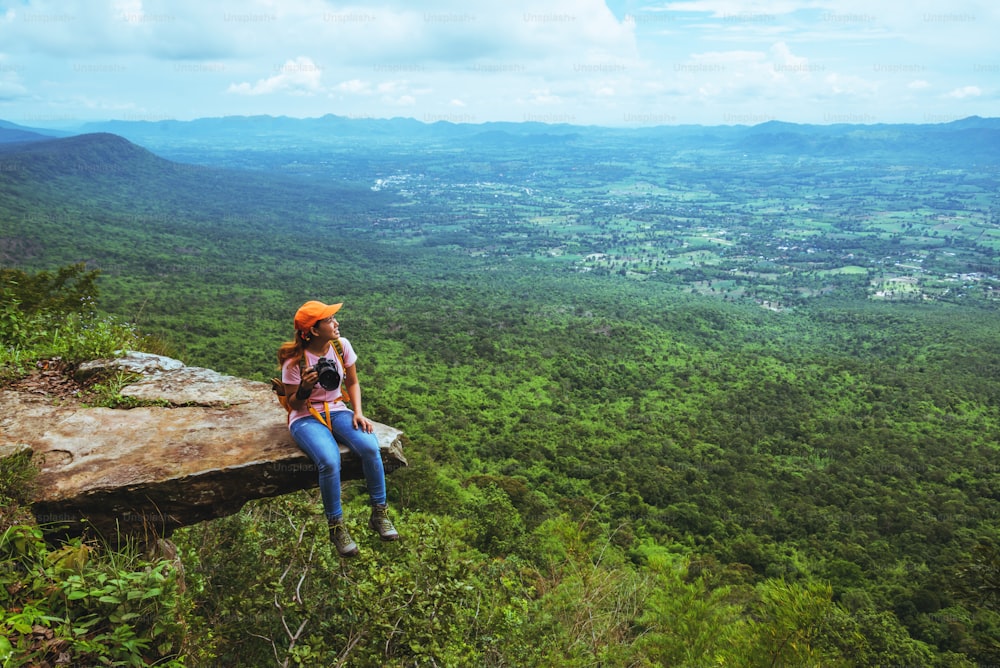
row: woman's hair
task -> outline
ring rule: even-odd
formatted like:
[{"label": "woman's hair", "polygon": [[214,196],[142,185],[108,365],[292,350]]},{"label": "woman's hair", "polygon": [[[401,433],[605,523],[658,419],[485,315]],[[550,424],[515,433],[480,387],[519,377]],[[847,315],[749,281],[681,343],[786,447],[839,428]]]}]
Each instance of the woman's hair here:
[{"label": "woman's hair", "polygon": [[303,356],[306,343],[306,340],[302,338],[302,331],[295,330],[294,340],[282,343],[277,352],[279,366],[282,366],[287,360],[294,359],[298,359]]}]

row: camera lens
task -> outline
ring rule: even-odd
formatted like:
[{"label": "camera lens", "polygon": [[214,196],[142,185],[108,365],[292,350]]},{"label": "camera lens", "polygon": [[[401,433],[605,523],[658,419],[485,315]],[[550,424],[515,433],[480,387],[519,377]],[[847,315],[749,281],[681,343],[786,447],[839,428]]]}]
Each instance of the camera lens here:
[{"label": "camera lens", "polygon": [[324,357],[320,357],[317,361],[314,367],[318,375],[318,383],[326,390],[334,390],[340,385],[340,374],[337,365]]}]

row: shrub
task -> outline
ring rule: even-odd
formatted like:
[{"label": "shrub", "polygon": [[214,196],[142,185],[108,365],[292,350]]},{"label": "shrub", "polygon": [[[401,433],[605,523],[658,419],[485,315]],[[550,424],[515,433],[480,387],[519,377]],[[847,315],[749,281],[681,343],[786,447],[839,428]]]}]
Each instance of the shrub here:
[{"label": "shrub", "polygon": [[58,546],[47,545],[39,526],[11,525],[0,534],[0,636],[8,640],[0,649],[0,661],[5,665],[71,665],[178,666],[184,627],[180,610],[179,574],[170,561],[150,561],[140,556],[136,545],[124,545],[120,550],[105,549],[77,538]]},{"label": "shrub", "polygon": [[35,487],[35,478],[37,474],[37,468],[32,460],[32,451],[27,448],[10,456],[0,459],[0,531],[6,530],[9,526],[31,520],[29,508]]}]

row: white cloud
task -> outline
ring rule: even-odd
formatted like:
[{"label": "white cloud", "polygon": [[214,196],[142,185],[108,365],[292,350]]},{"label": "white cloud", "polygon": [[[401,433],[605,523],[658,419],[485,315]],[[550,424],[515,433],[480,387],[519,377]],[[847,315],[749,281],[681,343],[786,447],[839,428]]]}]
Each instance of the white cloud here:
[{"label": "white cloud", "polygon": [[20,73],[26,70],[26,65],[11,61],[2,53],[0,53],[0,100],[13,100],[21,97],[27,94],[27,90],[21,82]]},{"label": "white cloud", "polygon": [[694,53],[686,62],[674,64],[668,74],[682,91],[695,92],[702,97],[720,96],[731,101],[750,95],[771,100],[788,95],[800,96],[821,88],[820,80],[815,78],[813,74],[822,75],[826,69],[824,65],[812,63],[808,58],[796,55],[785,42],[779,42],[770,46],[767,51],[747,51],[743,50]]},{"label": "white cloud", "polygon": [[21,5],[6,12],[4,42],[11,47],[28,51],[40,57],[76,58],[85,59],[97,56],[146,56],[188,58],[204,58],[221,57],[235,53],[232,27],[224,23],[224,8],[217,9],[213,3],[182,1],[177,2],[125,0],[118,2],[94,2],[87,0],[25,0]]},{"label": "white cloud", "polygon": [[336,90],[341,92],[358,95],[367,95],[372,93],[372,87],[370,83],[362,81],[358,79],[354,79],[342,82],[335,87]]},{"label": "white cloud", "polygon": [[398,81],[387,81],[378,84],[376,88],[378,92],[384,95],[389,95],[397,93],[405,88],[405,83]]},{"label": "white cloud", "polygon": [[977,86],[964,86],[953,90],[946,94],[945,97],[957,99],[962,99],[970,97],[979,97],[983,92],[981,88]]},{"label": "white cloud", "polygon": [[293,60],[286,61],[284,65],[276,68],[278,72],[273,76],[259,80],[253,85],[247,83],[231,84],[226,92],[244,95],[265,95],[279,93],[306,94],[314,94],[322,92],[322,71],[309,57],[299,57]]},{"label": "white cloud", "polygon": [[839,96],[870,96],[877,92],[878,86],[862,77],[832,73],[823,78],[829,92]]},{"label": "white cloud", "polygon": [[557,95],[553,94],[551,90],[546,87],[541,89],[533,89],[529,91],[528,97],[519,99],[518,102],[523,105],[532,106],[549,106],[561,103],[562,99]]},{"label": "white cloud", "polygon": [[[620,122],[623,116],[687,122],[755,122],[770,118],[805,122],[863,108],[884,121],[950,113],[957,107],[983,116],[1000,115],[1000,99],[979,79],[965,78],[996,64],[995,36],[1000,30],[1000,8],[977,0],[952,0],[944,10],[939,0],[876,4],[866,0],[655,0],[644,6],[622,0],[611,2],[620,18],[601,0],[421,0],[374,0],[366,3],[336,0],[20,0],[4,3],[0,15],[0,118],[75,114],[92,118],[105,109],[155,110],[157,116],[182,118],[254,113],[315,116],[327,113],[378,117],[403,107],[416,118],[453,111],[478,120],[559,119],[584,123]],[[4,62],[24,69],[3,71]],[[952,92],[932,96],[920,91]]]},{"label": "white cloud", "polygon": [[748,21],[753,17],[774,16],[788,14],[803,8],[818,7],[822,3],[812,2],[800,2],[793,0],[777,0],[773,1],[765,0],[692,0],[685,2],[668,2],[663,7],[669,11],[677,12],[708,13],[717,18],[730,18],[734,20],[740,17]]},{"label": "white cloud", "polygon": [[16,81],[0,79],[0,100],[5,101],[17,100],[27,94],[27,89]]},{"label": "white cloud", "polygon": [[389,96],[383,97],[383,102],[390,106],[397,107],[413,107],[417,101],[415,97],[411,95],[402,95],[395,97]]}]

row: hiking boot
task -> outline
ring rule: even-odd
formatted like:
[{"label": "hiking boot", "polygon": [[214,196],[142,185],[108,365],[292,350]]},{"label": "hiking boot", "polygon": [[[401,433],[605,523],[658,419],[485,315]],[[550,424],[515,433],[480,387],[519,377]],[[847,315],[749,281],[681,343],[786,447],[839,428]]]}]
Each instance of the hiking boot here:
[{"label": "hiking boot", "polygon": [[394,541],[399,539],[400,537],[393,524],[388,517],[388,507],[384,504],[377,504],[372,506],[372,512],[369,521],[369,528],[378,533],[382,541]]},{"label": "hiking boot", "polygon": [[355,556],[359,553],[359,549],[356,543],[352,539],[346,526],[342,519],[332,520],[328,522],[330,541],[333,543],[341,557],[351,557]]}]

